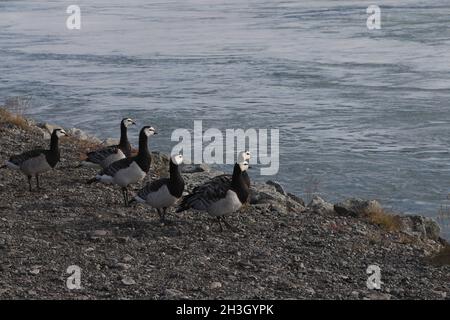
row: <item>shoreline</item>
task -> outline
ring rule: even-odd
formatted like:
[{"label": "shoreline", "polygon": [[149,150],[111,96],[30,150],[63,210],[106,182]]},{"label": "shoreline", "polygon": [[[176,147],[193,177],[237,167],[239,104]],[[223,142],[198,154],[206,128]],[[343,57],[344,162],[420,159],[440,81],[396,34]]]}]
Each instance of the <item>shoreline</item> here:
[{"label": "shoreline", "polygon": [[[115,187],[101,185],[89,187],[83,183],[97,171],[89,168],[75,168],[84,151],[97,147],[101,140],[83,139],[83,132],[72,130],[72,136],[61,141],[61,163],[52,171],[42,176],[45,190],[34,193],[26,191],[24,176],[18,172],[1,170],[0,187],[2,215],[0,222],[0,248],[4,253],[0,265],[5,277],[5,287],[0,289],[0,298],[26,298],[99,299],[148,297],[154,299],[262,298],[267,299],[306,298],[323,299],[398,299],[447,298],[450,287],[446,280],[450,274],[446,252],[449,243],[440,236],[440,228],[433,219],[415,215],[393,215],[385,211],[376,200],[347,199],[333,205],[317,196],[308,204],[275,182],[252,183],[251,204],[229,218],[242,232],[218,232],[206,213],[169,214],[174,225],[161,226],[157,221],[155,212],[145,206],[121,207],[120,194]],[[38,145],[47,146],[46,135],[50,127],[39,128],[34,121],[15,116],[2,110],[0,114],[0,160]],[[188,190],[220,172],[205,165],[186,165],[183,172]],[[70,290],[65,287],[66,270],[69,265],[79,265],[83,271],[83,290]],[[380,290],[371,290],[365,287],[367,266],[380,265],[384,285]],[[154,151],[151,179],[167,173],[167,155]],[[133,194],[138,186],[133,186]]]}]

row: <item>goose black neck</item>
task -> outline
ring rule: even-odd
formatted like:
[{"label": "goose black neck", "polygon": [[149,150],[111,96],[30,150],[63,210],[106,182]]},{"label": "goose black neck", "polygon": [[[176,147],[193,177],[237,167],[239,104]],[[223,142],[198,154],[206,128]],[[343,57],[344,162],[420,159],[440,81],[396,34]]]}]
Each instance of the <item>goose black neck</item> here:
[{"label": "goose black neck", "polygon": [[179,170],[179,166],[174,163],[173,162],[171,158],[169,167],[170,177],[169,190],[172,195],[178,198],[180,198],[181,197],[184,190],[184,180],[183,180]]},{"label": "goose black neck", "polygon": [[50,149],[51,151],[56,152],[58,151],[58,146],[59,138],[56,131],[53,131],[52,136],[51,134]]},{"label": "goose black neck", "polygon": [[174,161],[170,160],[169,170],[170,174],[170,178],[172,181],[176,181],[181,179],[181,175],[179,170],[179,166],[172,162]]},{"label": "goose black neck", "polygon": [[127,128],[123,122],[121,122],[121,133],[120,138],[119,147],[124,153],[126,157],[132,156],[131,155],[131,146],[128,139],[127,132]]},{"label": "goose black neck", "polygon": [[127,128],[123,122],[122,120],[121,125],[121,130],[120,141],[119,145],[121,146],[125,146],[126,145],[128,141],[127,132]]},{"label": "goose black neck", "polygon": [[148,136],[145,134],[144,130],[141,130],[139,137],[139,148],[138,155],[144,155],[149,154],[148,141]]},{"label": "goose black neck", "polygon": [[232,178],[231,188],[235,191],[239,199],[242,203],[246,202],[249,195],[249,191],[247,186],[243,177],[243,172],[240,167],[238,163],[236,163],[234,167]]}]

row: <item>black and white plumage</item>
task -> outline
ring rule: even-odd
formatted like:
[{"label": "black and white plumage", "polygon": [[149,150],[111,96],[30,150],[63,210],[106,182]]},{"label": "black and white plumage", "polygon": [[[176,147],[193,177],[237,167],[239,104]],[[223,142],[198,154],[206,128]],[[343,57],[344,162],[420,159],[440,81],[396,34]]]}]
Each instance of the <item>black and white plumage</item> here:
[{"label": "black and white plumage", "polygon": [[242,175],[249,167],[247,160],[242,162],[235,164],[232,176],[231,183],[225,183],[218,178],[215,182],[209,181],[199,188],[198,188],[189,195],[184,197],[176,212],[179,212],[187,210],[191,208],[197,210],[206,211],[212,216],[217,218],[222,229],[221,222],[224,222],[228,227],[232,228],[225,220],[225,216],[230,214],[239,210],[244,203],[246,202],[249,195],[249,189]]},{"label": "black and white plumage", "polygon": [[12,156],[9,160],[5,162],[5,166],[11,169],[19,170],[28,177],[29,191],[32,191],[31,180],[34,175],[36,178],[37,188],[40,189],[39,182],[39,174],[40,174],[53,169],[60,160],[60,154],[58,142],[60,137],[68,134],[64,130],[59,128],[53,130],[51,137],[50,146],[50,150],[42,149],[36,149],[22,153],[22,154]]},{"label": "black and white plumage", "polygon": [[182,196],[185,184],[179,170],[179,166],[183,161],[182,155],[175,155],[171,157],[169,167],[169,178],[163,178],[147,183],[147,185],[140,190],[135,197],[135,201],[149,205],[154,208],[156,208],[161,221],[165,222],[165,216],[167,208],[173,206]]},{"label": "black and white plumage", "polygon": [[[198,186],[193,189],[193,193],[198,192],[203,192],[199,189],[205,188],[209,188],[209,185],[212,184],[227,185],[231,186],[232,179],[232,175],[230,174],[223,174],[214,177],[202,185]],[[249,151],[243,151],[238,154],[238,163],[241,163],[245,161],[249,162],[251,155]],[[246,170],[242,174],[242,176],[246,185],[250,188],[250,178]]]},{"label": "black and white plumage", "polygon": [[85,166],[100,166],[103,168],[107,167],[111,164],[121,159],[130,157],[132,151],[130,143],[128,139],[127,130],[128,126],[137,124],[130,118],[124,118],[121,122],[120,129],[121,127],[121,134],[119,144],[110,146],[97,150],[87,153],[87,157],[81,164]]},{"label": "black and white plumage", "polygon": [[146,176],[149,171],[151,163],[151,157],[148,146],[148,137],[157,134],[154,128],[149,126],[146,126],[141,129],[139,136],[139,150],[137,155],[132,157],[119,160],[111,164],[96,175],[96,177],[86,182],[89,184],[98,181],[107,184],[115,184],[121,186],[125,205],[128,206],[128,192],[127,188],[129,184],[140,182]]}]

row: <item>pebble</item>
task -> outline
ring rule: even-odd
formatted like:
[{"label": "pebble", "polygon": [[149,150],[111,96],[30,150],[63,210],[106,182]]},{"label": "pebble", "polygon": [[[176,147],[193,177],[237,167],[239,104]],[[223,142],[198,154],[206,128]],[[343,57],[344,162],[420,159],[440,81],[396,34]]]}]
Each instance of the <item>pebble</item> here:
[{"label": "pebble", "polygon": [[213,289],[218,289],[222,287],[222,283],[220,282],[212,282],[210,285],[210,289],[215,290]]},{"label": "pebble", "polygon": [[123,284],[129,286],[127,285],[132,285],[136,284],[135,280],[130,277],[126,276],[121,279],[123,280],[121,280]]}]

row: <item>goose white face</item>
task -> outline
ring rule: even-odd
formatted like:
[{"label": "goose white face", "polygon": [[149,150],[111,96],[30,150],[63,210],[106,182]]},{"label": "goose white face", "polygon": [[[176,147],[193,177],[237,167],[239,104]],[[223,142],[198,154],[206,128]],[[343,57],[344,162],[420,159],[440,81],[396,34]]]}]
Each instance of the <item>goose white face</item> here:
[{"label": "goose white face", "polygon": [[67,136],[68,134],[62,129],[56,129],[56,134],[58,138],[63,136]]},{"label": "goose white face", "polygon": [[123,123],[125,127],[127,127],[133,124],[137,124],[130,118],[126,118],[122,120]]},{"label": "goose white face", "polygon": [[243,163],[239,163],[240,169],[243,172],[247,170],[248,170],[249,166],[249,163],[246,161],[241,162]]},{"label": "goose white face", "polygon": [[182,164],[183,160],[183,156],[180,154],[176,154],[178,155],[173,155],[171,158],[172,162],[176,165],[178,165]]},{"label": "goose white face", "polygon": [[153,127],[149,127],[144,130],[144,131],[146,135],[147,136],[151,136],[155,134],[157,134],[155,129]]},{"label": "goose white face", "polygon": [[238,161],[236,162],[240,163],[244,161],[249,161],[251,157],[251,155],[249,151],[243,151],[241,152],[240,152],[238,156]]}]

